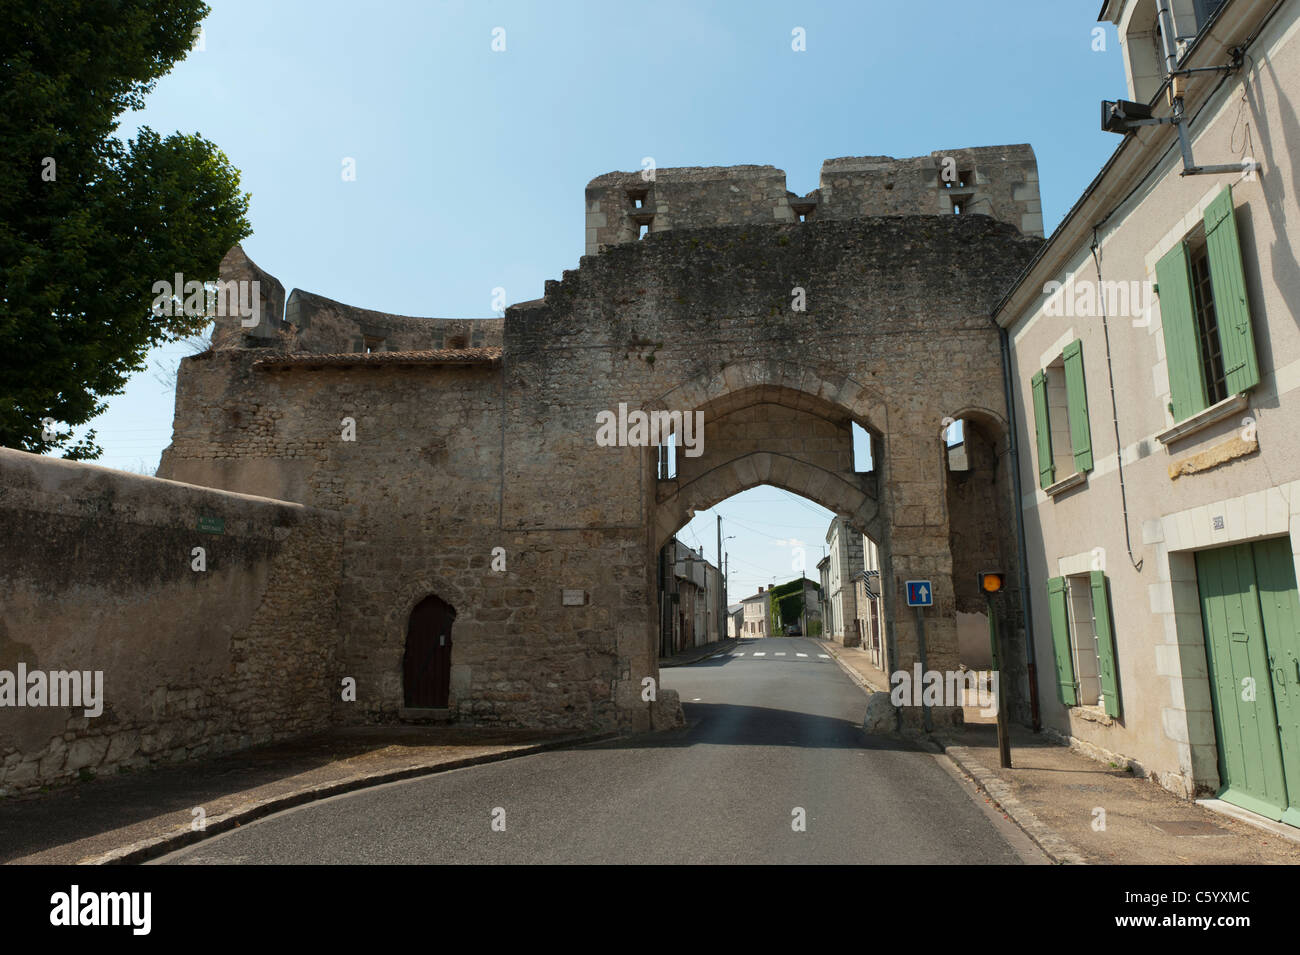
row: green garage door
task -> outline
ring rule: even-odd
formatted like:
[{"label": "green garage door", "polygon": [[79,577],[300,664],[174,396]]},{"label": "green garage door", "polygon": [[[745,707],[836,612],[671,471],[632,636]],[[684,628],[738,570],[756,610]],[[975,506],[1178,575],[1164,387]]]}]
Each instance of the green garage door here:
[{"label": "green garage door", "polygon": [[1196,560],[1223,788],[1219,798],[1274,819],[1300,826],[1300,605],[1289,538],[1280,538],[1197,553]]}]

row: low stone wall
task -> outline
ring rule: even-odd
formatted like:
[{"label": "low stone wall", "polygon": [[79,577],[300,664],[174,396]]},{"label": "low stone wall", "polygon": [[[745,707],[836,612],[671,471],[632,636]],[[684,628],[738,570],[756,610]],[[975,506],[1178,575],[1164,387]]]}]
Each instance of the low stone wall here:
[{"label": "low stone wall", "polygon": [[[324,728],[339,698],[337,595],[342,549],[342,518],[328,511],[0,449],[0,792],[30,789],[90,772],[102,773],[233,750]],[[72,705],[34,674],[70,671],[92,675],[85,681],[90,697]],[[18,686],[20,666],[28,678]]]}]

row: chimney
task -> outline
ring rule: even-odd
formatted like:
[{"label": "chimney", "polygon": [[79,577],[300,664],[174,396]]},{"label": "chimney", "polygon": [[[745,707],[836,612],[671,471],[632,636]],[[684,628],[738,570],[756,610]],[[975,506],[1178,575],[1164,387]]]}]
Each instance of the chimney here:
[{"label": "chimney", "polygon": [[763,593],[765,589],[763,585],[759,585],[758,593]]}]

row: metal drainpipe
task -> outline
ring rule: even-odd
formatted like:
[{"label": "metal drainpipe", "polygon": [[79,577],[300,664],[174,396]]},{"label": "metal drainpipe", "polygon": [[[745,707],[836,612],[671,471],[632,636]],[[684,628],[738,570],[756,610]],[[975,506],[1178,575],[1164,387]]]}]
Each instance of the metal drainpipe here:
[{"label": "metal drainpipe", "polygon": [[1009,338],[1007,330],[996,322],[996,317],[993,321],[998,328],[1003,368],[1004,388],[1008,419],[1009,465],[1011,469],[1016,523],[1021,602],[1026,644],[1026,667],[1029,684],[1032,724],[1035,733],[1041,729],[1041,720],[1036,672],[1036,658],[1027,562],[1027,549],[1022,508],[1022,488],[1020,476],[1016,416],[1013,390]]}]

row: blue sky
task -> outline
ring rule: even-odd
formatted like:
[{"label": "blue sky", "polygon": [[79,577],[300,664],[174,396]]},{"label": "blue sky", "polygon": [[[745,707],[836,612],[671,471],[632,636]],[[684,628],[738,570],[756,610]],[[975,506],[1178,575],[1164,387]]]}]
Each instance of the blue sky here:
[{"label": "blue sky", "polygon": [[[801,194],[815,188],[823,159],[853,155],[915,156],[946,148],[1028,142],[1037,150],[1046,227],[1054,228],[1119,142],[1099,129],[1099,99],[1125,96],[1121,54],[1113,29],[1106,25],[1106,51],[1093,50],[1098,0],[1003,0],[996,4],[930,0],[926,2],[619,2],[615,0],[468,3],[419,0],[210,0],[202,46],[159,83],[143,111],[127,118],[121,130],[196,131],[217,143],[242,173],[255,234],[243,244],[251,258],[286,284],[380,311],[430,316],[489,316],[492,289],[503,286],[511,303],[541,297],[544,281],[576,266],[584,248],[583,190],[589,179],[611,170],[637,170],[648,155],[657,166],[771,164],[786,170],[788,188]],[[733,558],[731,600],[792,576],[791,540],[805,543],[812,578],[830,513],[773,488],[758,488],[721,505]],[[152,471],[170,436],[173,397],[152,371],[140,373],[95,423],[108,467]],[[714,511],[699,514],[681,538],[715,556]],[[186,350],[172,345],[152,355],[151,365],[166,365]],[[356,181],[340,176],[345,156],[356,160]],[[790,48],[796,26],[806,33],[806,51]],[[505,30],[505,51],[491,49],[496,27]]]}]

